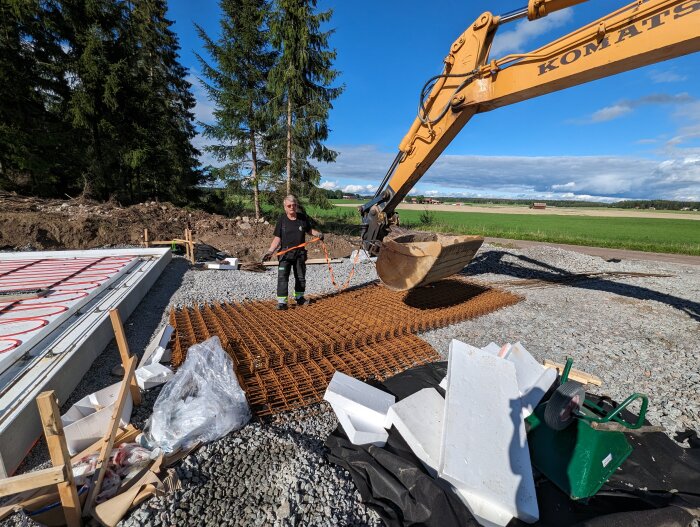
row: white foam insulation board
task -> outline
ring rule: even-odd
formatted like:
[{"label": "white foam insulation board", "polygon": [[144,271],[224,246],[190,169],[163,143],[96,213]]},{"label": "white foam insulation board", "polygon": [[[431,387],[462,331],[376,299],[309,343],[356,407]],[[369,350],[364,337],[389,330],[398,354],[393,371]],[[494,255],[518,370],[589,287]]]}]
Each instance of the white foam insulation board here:
[{"label": "white foam insulation board", "polygon": [[482,525],[506,525],[513,516],[527,522],[535,522],[539,516],[529,453],[515,368],[512,362],[471,346],[453,340],[450,346],[443,432],[438,475],[454,485],[470,510]]}]

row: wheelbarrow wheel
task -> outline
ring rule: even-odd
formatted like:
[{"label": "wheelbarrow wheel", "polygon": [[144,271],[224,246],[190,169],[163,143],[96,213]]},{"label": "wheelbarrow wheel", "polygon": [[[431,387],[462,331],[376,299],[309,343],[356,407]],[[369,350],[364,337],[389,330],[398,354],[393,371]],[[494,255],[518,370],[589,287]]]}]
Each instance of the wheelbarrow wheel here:
[{"label": "wheelbarrow wheel", "polygon": [[552,395],[547,403],[544,413],[544,421],[546,425],[555,430],[562,430],[566,428],[576,419],[575,412],[582,409],[585,398],[585,390],[579,383],[572,381],[568,381],[558,387]]}]

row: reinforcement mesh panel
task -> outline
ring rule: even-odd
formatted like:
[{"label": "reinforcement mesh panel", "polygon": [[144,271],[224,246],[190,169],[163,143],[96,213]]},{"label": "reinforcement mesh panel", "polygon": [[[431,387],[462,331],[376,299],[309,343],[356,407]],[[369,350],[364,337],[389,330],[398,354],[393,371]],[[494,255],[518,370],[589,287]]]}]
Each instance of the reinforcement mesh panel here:
[{"label": "reinforcement mesh panel", "polygon": [[233,359],[239,380],[247,395],[254,413],[260,416],[304,406],[321,400],[334,370],[365,380],[371,378],[381,380],[418,364],[438,360],[439,356],[431,347],[413,334],[473,318],[519,301],[520,296],[452,277],[426,287],[406,292],[391,291],[374,283],[314,299],[311,303],[302,307],[291,306],[288,311],[276,311],[275,301],[255,301],[204,305],[171,311],[170,318],[175,330],[172,360],[175,367],[182,363],[190,346],[216,335]]}]

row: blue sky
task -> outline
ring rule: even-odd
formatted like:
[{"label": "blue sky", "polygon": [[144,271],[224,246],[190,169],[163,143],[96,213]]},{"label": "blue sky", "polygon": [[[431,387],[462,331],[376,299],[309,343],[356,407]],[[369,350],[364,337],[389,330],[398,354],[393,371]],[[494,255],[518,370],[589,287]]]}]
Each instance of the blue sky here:
[{"label": "blue sky", "polygon": [[[582,199],[607,202],[622,199],[671,199],[700,201],[700,53],[695,53],[474,116],[414,188],[413,194],[536,199]],[[484,10],[499,15],[527,5],[525,0],[478,1],[434,0],[429,3],[410,1],[319,1],[319,9],[333,8],[334,16],[328,27],[336,30],[330,42],[337,52],[336,68],[342,72],[338,83],[346,85],[344,93],[335,101],[330,116],[331,133],[326,145],[340,152],[336,163],[320,166],[323,187],[363,193],[372,192],[381,181],[416,113],[420,89],[428,78],[439,73],[450,45]],[[626,4],[607,0],[592,0],[535,22],[522,20],[505,25],[497,32],[491,58],[533,50]],[[216,0],[171,0],[168,14],[180,39],[182,63],[188,68],[197,102],[196,115],[200,121],[211,122],[212,106],[199,84],[200,68],[194,54],[203,52],[192,23],[198,23],[213,37],[219,32],[219,9]],[[195,143],[201,148],[207,141],[199,135]],[[213,160],[204,153],[203,164]]]}]

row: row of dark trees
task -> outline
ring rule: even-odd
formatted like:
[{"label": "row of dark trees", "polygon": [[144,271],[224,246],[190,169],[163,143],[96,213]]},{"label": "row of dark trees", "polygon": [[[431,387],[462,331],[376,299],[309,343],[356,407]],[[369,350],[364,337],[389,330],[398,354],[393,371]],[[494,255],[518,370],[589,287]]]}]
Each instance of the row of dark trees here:
[{"label": "row of dark trees", "polygon": [[203,175],[198,169],[197,151],[190,142],[195,134],[193,111],[195,101],[186,78],[187,72],[178,59],[178,41],[166,16],[166,0],[0,0],[0,188],[41,196],[85,195],[97,199],[113,197],[129,203],[153,197],[182,203]]},{"label": "row of dark trees", "polygon": [[670,210],[696,210],[700,209],[700,202],[693,201],[653,200],[630,200],[618,202],[614,204],[615,207],[624,208]]},{"label": "row of dark trees", "polygon": [[326,200],[324,191],[316,187],[321,175],[311,161],[332,162],[337,154],[323,145],[329,134],[327,121],[333,100],[341,94],[342,87],[332,86],[339,73],[332,66],[337,53],[329,47],[330,32],[321,27],[330,20],[331,11],[317,12],[315,0],[220,0],[222,14],[219,37],[213,39],[201,27],[196,26],[207,53],[199,56],[206,90],[215,107],[213,123],[203,123],[204,134],[213,143],[205,148],[225,165],[210,172],[221,180],[233,180],[243,177],[246,186],[252,190],[256,216],[260,215],[260,189],[280,188],[287,193],[307,187],[311,199]]}]

